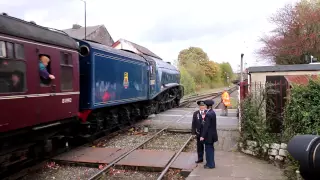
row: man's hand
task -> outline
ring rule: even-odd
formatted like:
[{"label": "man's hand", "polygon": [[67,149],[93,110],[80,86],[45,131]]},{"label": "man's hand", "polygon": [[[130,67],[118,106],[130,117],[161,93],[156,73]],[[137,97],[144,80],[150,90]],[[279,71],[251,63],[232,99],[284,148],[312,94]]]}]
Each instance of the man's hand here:
[{"label": "man's hand", "polygon": [[205,139],[202,137],[200,137],[200,141],[203,141]]},{"label": "man's hand", "polygon": [[55,79],[55,76],[51,75],[49,75],[50,80],[51,79]]}]

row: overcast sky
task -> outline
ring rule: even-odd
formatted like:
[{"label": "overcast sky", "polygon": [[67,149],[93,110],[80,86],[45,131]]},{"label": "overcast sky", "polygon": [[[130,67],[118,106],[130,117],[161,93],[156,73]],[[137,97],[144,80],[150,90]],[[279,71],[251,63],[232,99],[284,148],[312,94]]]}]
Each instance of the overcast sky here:
[{"label": "overcast sky", "polygon": [[[87,26],[104,24],[115,41],[122,38],[132,41],[148,48],[166,61],[172,61],[176,59],[180,50],[193,46],[201,47],[209,56],[211,60],[218,62],[229,61],[236,72],[240,63],[240,54],[245,53],[244,59],[248,66],[261,65],[261,62],[257,63],[257,58],[254,52],[261,44],[257,41],[264,33],[268,33],[273,27],[268,20],[270,16],[287,3],[292,3],[298,0],[231,0],[227,1],[209,0],[129,0],[87,0]],[[71,28],[74,22],[84,26],[84,3],[80,0],[0,0],[0,12],[5,12],[10,15],[30,21],[35,21],[37,24],[58,29],[64,29]]]}]

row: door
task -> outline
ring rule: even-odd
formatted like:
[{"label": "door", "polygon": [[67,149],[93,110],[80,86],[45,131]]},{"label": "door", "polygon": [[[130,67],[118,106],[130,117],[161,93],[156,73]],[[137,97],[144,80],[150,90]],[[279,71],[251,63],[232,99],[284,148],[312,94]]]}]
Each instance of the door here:
[{"label": "door", "polygon": [[[59,86],[60,79],[59,79],[58,75],[60,60],[59,56],[57,56],[59,51],[53,48],[42,46],[38,46],[36,50],[37,54],[36,54],[38,61],[36,66],[39,73],[38,80],[38,96],[39,104],[38,102],[39,119],[39,123],[47,123],[52,121],[57,120],[59,112],[56,111],[58,103],[57,90],[57,85]],[[49,58],[49,62],[47,62],[47,66],[45,66],[45,70],[51,75],[55,76],[55,79],[50,79],[49,77],[45,77],[41,76],[40,71],[39,63],[41,60],[46,61],[45,58]],[[43,63],[46,64],[46,62]]]},{"label": "door", "polygon": [[156,93],[156,62],[154,61],[149,61],[149,96],[150,94],[149,99],[151,99]]},{"label": "door", "polygon": [[286,81],[284,77],[285,76],[266,76],[266,90],[267,94],[266,101],[266,113],[267,121],[268,125],[273,133],[277,133],[281,132],[282,125],[283,119],[283,109],[285,104],[286,90]]}]

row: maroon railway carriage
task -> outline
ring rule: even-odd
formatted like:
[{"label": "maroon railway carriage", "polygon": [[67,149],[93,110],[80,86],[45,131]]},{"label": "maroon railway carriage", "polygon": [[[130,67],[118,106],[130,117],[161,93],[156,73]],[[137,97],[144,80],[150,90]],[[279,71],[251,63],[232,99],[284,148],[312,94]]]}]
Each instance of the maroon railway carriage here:
[{"label": "maroon railway carriage", "polygon": [[[45,139],[49,129],[54,127],[57,128],[69,120],[76,119],[78,111],[79,97],[79,78],[78,47],[75,41],[70,37],[64,33],[39,26],[32,22],[28,22],[1,14],[0,17],[0,148],[2,153],[5,147],[10,147],[10,143],[16,143],[13,135],[19,139],[30,138],[30,133],[37,134],[38,140]],[[45,81],[39,77],[39,56],[41,54],[49,56],[51,60],[47,68],[50,74],[54,75],[55,79],[51,81]],[[52,131],[51,135],[57,134],[57,131]],[[0,168],[1,166],[1,154],[0,155]],[[22,137],[23,133],[28,135]]]}]

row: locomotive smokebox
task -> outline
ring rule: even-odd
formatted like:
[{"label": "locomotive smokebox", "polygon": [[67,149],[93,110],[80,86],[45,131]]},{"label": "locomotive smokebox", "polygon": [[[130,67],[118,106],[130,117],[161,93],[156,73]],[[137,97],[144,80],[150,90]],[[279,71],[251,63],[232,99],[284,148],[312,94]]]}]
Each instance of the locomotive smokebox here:
[{"label": "locomotive smokebox", "polygon": [[300,171],[302,176],[306,179],[313,179],[310,177],[319,177],[320,171],[319,172],[320,166],[320,136],[310,135],[298,135],[296,136],[295,136],[289,141],[288,146],[288,151],[294,159],[298,161],[300,165]]}]

